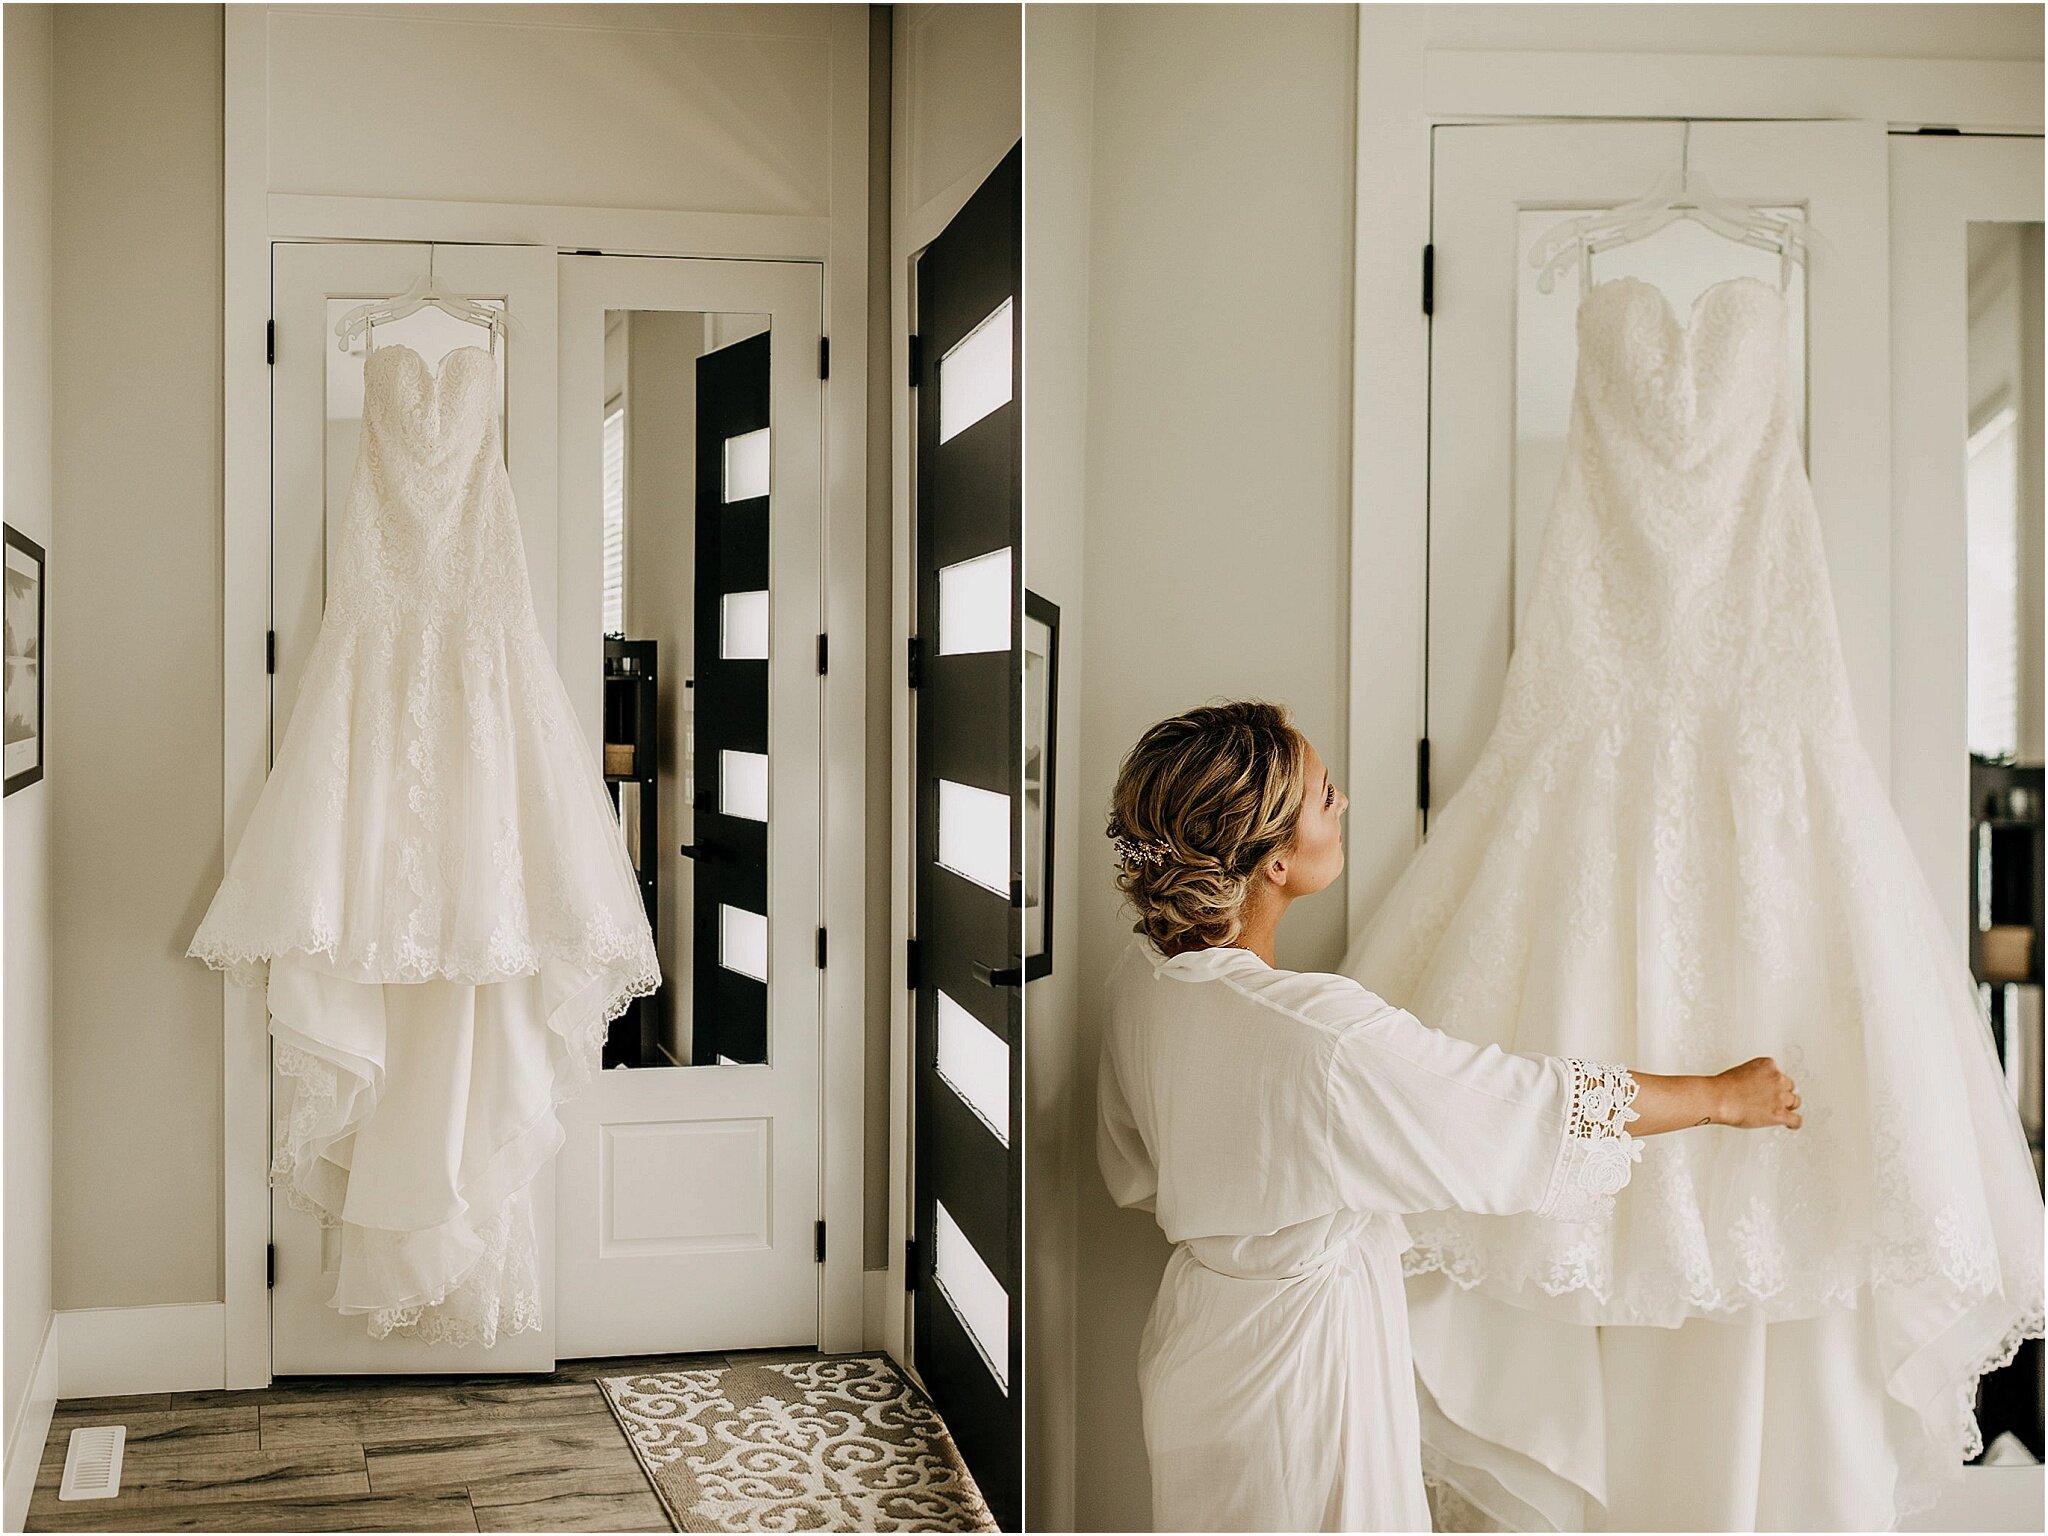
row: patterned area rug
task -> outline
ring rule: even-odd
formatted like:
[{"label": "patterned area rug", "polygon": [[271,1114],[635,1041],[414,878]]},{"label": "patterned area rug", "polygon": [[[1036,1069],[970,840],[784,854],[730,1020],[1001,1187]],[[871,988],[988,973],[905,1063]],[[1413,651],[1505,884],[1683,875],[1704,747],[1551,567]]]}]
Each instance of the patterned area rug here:
[{"label": "patterned area rug", "polygon": [[988,1510],[935,1409],[884,1355],[847,1355],[774,1363],[742,1363],[720,1368],[601,1378],[604,1393],[676,1529],[688,1532],[791,1531],[997,1531]]}]

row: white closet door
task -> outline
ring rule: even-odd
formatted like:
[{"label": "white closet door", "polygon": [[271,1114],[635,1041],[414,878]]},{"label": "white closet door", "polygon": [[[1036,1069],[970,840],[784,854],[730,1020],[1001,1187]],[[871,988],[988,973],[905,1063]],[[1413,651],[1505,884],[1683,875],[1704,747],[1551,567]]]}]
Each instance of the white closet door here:
[{"label": "white closet door", "polygon": [[[1469,772],[1497,716],[1519,606],[1526,593],[1557,478],[1574,372],[1578,273],[1570,269],[1543,295],[1527,258],[1535,240],[1563,218],[1636,199],[1682,163],[1684,125],[1674,122],[1446,126],[1435,130],[1433,164],[1434,313],[1431,324],[1428,675],[1431,805],[1441,809]],[[1794,274],[1807,397],[1807,446],[1857,719],[1881,776],[1890,762],[1890,553],[1886,138],[1882,124],[1833,122],[1694,123],[1689,164],[1717,195],[1789,211],[1807,218],[1817,237],[1809,271]],[[1630,274],[1658,284],[1680,316],[1710,283],[1747,273],[1777,282],[1777,258],[1680,221],[1646,240],[1593,257],[1594,281]]]},{"label": "white closet door", "polygon": [[[606,1071],[562,1109],[567,1138],[557,1163],[557,1347],[562,1358],[818,1344],[820,1338],[822,1081],[821,837],[822,271],[816,264],[583,255],[560,257],[560,661],[594,752],[605,733],[603,608],[606,497],[622,495],[625,639],[654,645],[658,782],[653,886],[664,975],[657,1021],[643,1034],[621,1019]],[[605,478],[604,420],[624,410],[623,473]],[[743,346],[756,361],[766,330],[766,397],[751,362],[737,387],[722,366]],[[731,426],[732,389],[747,393],[746,427]]]},{"label": "white closet door", "polygon": [[[329,556],[337,536],[361,425],[363,342],[349,355],[338,351],[333,325],[343,312],[366,299],[402,293],[428,268],[428,246],[369,242],[281,242],[273,245],[272,611],[277,653],[271,703],[271,751],[281,741],[322,616]],[[539,1240],[543,1326],[483,1349],[368,1337],[365,1318],[339,1316],[327,1304],[333,1290],[337,1238],[273,1191],[270,1216],[276,1278],[271,1295],[272,1369],[276,1375],[547,1371],[554,1365],[552,1173],[543,1173],[533,1190]],[[436,279],[466,294],[502,298],[519,330],[500,346],[508,460],[542,632],[553,643],[555,595],[556,402],[555,255],[553,248],[440,245],[432,251]],[[430,307],[376,330],[378,344],[404,342],[434,365],[447,350],[488,340],[480,329]],[[272,1078],[272,1124],[288,1105],[289,1083]]]}]

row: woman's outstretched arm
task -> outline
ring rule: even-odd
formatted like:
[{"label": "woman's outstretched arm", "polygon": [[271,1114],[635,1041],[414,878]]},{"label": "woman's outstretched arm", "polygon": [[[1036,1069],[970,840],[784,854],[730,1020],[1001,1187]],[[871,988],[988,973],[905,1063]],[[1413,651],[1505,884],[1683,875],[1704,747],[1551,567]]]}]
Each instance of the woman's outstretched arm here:
[{"label": "woman's outstretched arm", "polygon": [[1712,1076],[1660,1075],[1631,1071],[1639,1089],[1632,1105],[1639,1116],[1627,1126],[1631,1135],[1642,1137],[1711,1123],[1738,1128],[1799,1127],[1802,1123],[1796,1086],[1771,1057],[1759,1057]]}]

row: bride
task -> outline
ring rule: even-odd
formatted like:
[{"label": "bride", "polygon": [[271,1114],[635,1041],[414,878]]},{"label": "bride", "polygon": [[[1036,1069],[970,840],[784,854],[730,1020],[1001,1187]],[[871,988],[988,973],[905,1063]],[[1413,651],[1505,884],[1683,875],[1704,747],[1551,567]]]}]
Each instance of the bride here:
[{"label": "bride", "polygon": [[1151,1210],[1175,1247],[1140,1343],[1140,1384],[1157,1530],[1428,1530],[1401,1266],[1405,1213],[1451,1208],[1598,1222],[1640,1155],[1634,1139],[1700,1125],[1798,1129],[1800,1096],[1768,1056],[1707,1076],[1657,1076],[1610,1064],[1477,1047],[1434,1030],[1343,976],[1276,967],[1277,926],[1293,901],[1328,887],[1344,866],[1339,820],[1348,804],[1313,747],[1272,703],[1241,702],[1195,709],[1151,727],[1126,757],[1116,782],[1112,827],[1137,933],[1112,970],[1099,1090],[1098,1160],[1116,1203]]}]

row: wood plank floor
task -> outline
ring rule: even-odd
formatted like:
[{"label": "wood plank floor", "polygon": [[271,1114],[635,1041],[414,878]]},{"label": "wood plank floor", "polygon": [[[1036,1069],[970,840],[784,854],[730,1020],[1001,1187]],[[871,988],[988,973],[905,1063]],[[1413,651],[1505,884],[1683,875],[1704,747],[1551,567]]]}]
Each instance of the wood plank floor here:
[{"label": "wood plank floor", "polygon": [[[280,1378],[267,1390],[190,1392],[60,1402],[50,1428],[26,1524],[26,1531],[668,1531],[670,1526],[598,1385],[598,1377],[818,1357],[813,1350],[568,1361],[549,1375]],[[70,1432],[109,1422],[127,1426],[120,1494],[115,1499],[65,1502],[57,1498]]]}]

